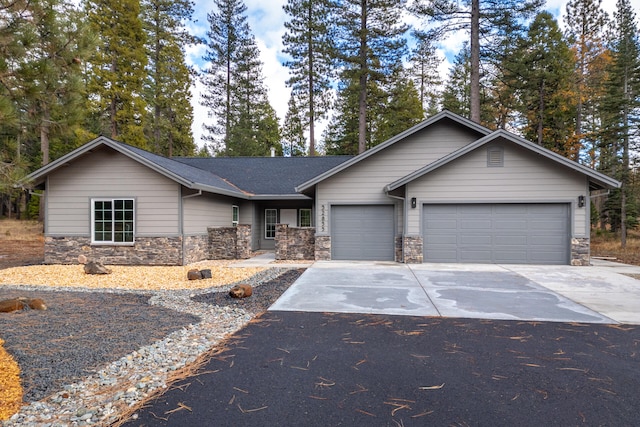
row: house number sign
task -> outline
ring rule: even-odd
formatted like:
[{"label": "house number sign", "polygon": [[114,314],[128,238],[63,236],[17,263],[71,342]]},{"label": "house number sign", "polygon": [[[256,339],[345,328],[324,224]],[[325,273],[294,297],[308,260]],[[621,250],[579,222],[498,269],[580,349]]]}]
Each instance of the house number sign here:
[{"label": "house number sign", "polygon": [[325,232],[326,226],[325,228],[326,214],[326,205],[322,204],[324,205],[321,205],[321,232]]}]

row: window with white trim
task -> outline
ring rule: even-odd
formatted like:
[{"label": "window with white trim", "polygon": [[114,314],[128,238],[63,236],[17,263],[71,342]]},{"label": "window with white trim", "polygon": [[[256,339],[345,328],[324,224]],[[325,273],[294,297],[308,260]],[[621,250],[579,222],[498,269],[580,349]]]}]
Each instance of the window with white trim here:
[{"label": "window with white trim", "polygon": [[301,227],[310,227],[312,226],[312,222],[311,209],[299,209],[298,214],[298,226]]},{"label": "window with white trim", "polygon": [[277,217],[278,209],[265,209],[265,239],[274,239],[276,231]]},{"label": "window with white trim", "polygon": [[236,227],[239,223],[239,206],[233,205],[232,208],[232,226]]},{"label": "window with white trim", "polygon": [[91,239],[93,244],[133,244],[135,232],[135,206],[134,199],[92,199],[91,204],[92,228],[91,233],[92,237]]}]

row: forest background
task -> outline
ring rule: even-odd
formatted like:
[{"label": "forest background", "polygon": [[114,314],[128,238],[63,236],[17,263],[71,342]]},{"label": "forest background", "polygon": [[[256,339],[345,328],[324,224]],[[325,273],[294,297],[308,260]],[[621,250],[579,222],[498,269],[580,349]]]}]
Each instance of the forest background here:
[{"label": "forest background", "polygon": [[278,155],[358,154],[445,108],[493,129],[504,128],[563,155],[621,180],[623,188],[593,200],[592,221],[603,229],[623,232],[638,225],[638,120],[640,113],[640,47],[635,4],[629,0],[602,3],[596,0],[545,1],[541,0],[289,0],[283,4],[235,0],[198,1],[180,0],[85,0],[79,3],[56,0],[0,0],[0,216],[33,216],[38,208],[27,208],[29,193],[22,179],[27,174],[102,134],[165,156],[215,155],[242,156],[268,155],[273,148]]}]

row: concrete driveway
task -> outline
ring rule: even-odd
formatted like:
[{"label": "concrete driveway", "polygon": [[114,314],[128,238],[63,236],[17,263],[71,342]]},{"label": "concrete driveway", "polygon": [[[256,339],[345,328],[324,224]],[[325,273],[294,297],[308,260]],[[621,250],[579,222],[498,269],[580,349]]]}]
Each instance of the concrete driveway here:
[{"label": "concrete driveway", "polygon": [[640,324],[640,281],[621,273],[640,274],[640,267],[597,261],[589,267],[513,265],[447,264],[417,264],[411,265],[388,262],[347,262],[329,261],[314,263],[269,309],[273,311],[292,311],[358,313],[514,320],[592,323],[617,323]]}]

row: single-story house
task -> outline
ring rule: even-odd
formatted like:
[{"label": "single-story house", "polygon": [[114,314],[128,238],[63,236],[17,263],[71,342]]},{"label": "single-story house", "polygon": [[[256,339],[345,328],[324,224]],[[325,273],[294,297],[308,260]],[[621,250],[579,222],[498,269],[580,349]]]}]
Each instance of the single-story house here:
[{"label": "single-story house", "polygon": [[493,131],[445,110],[358,156],[230,158],[166,158],[101,136],[27,176],[30,183],[44,191],[45,233],[45,263],[74,263],[80,253],[108,264],[182,265],[206,259],[248,258],[254,250],[274,250],[278,259],[355,260],[385,260],[410,263],[434,262],[475,263],[589,264],[590,191],[619,188],[620,182],[504,130]]}]

